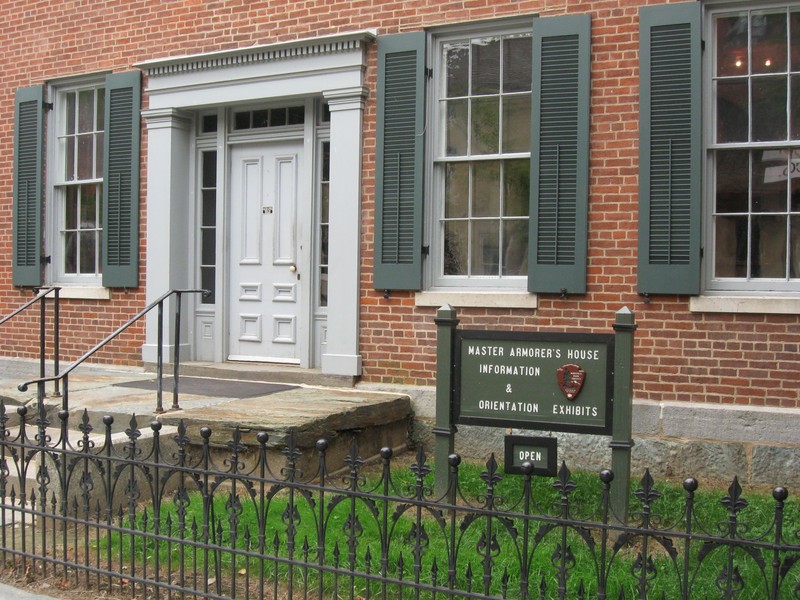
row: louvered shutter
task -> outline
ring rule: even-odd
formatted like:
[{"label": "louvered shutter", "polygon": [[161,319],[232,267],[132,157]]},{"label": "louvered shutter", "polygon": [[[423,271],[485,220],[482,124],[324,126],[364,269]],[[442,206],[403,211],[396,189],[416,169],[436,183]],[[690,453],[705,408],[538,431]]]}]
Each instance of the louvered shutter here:
[{"label": "louvered shutter", "polygon": [[103,217],[103,285],[107,287],[138,287],[139,209],[139,179],[141,76],[139,70],[106,76],[105,131]]},{"label": "louvered shutter", "polygon": [[15,100],[15,112],[13,213],[13,258],[12,262],[13,284],[19,286],[39,286],[42,282],[41,245],[43,142],[43,106],[44,90],[43,85],[17,89]]},{"label": "louvered shutter", "polygon": [[701,27],[702,7],[699,2],[643,7],[640,12],[640,97],[639,250],[638,289],[639,293],[698,294],[700,290],[701,228],[701,165],[702,159],[701,116]]},{"label": "louvered shutter", "polygon": [[529,265],[528,289],[532,292],[563,293],[585,293],[587,245],[590,61],[590,19],[589,14],[535,19],[533,30],[533,86]]},{"label": "louvered shutter", "polygon": [[374,284],[375,289],[419,290],[422,286],[423,155],[424,144],[425,32],[414,33],[383,36],[378,39],[378,77],[377,122]]}]

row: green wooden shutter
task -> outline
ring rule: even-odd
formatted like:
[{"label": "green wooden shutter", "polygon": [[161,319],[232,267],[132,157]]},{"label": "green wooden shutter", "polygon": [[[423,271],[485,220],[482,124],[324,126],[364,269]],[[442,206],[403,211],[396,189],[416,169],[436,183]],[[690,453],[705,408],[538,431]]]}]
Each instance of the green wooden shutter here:
[{"label": "green wooden shutter", "polygon": [[699,2],[643,7],[640,12],[640,105],[639,246],[638,289],[639,293],[698,294],[700,290],[701,229],[701,167],[702,157],[701,116],[701,27],[702,7]]},{"label": "green wooden shutter", "polygon": [[425,79],[425,32],[384,36],[378,39],[378,73],[375,230],[374,285],[375,289],[418,290],[422,287],[423,156],[425,122],[424,105]]},{"label": "green wooden shutter", "polygon": [[139,70],[106,76],[105,134],[106,138],[104,155],[103,234],[103,285],[107,287],[138,287],[138,281],[140,130],[141,76]]},{"label": "green wooden shutter", "polygon": [[37,286],[42,284],[41,239],[43,158],[43,109],[44,89],[43,85],[17,89],[15,100],[14,162],[13,215],[13,245],[12,276],[13,284],[19,286]]},{"label": "green wooden shutter", "polygon": [[532,292],[563,293],[585,293],[587,246],[590,65],[590,16],[578,15],[535,19],[533,29],[533,83],[531,181],[528,290]]}]

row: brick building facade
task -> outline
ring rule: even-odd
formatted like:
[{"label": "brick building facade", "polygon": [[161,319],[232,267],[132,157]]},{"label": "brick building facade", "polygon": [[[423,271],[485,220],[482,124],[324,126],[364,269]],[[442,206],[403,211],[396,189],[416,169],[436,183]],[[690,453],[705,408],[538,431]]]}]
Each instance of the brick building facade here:
[{"label": "brick building facade", "polygon": [[[202,360],[269,360],[359,377],[362,386],[408,388],[416,403],[422,437],[431,418],[436,356],[434,314],[445,303],[457,308],[462,328],[609,332],[617,310],[627,305],[637,317],[634,383],[636,433],[648,459],[686,463],[688,454],[748,473],[779,473],[798,461],[800,406],[800,204],[793,179],[800,143],[800,30],[800,3],[594,1],[342,2],[110,0],[106,2],[19,0],[0,6],[3,76],[0,93],[0,209],[8,226],[1,231],[0,307],[5,315],[30,297],[32,285],[61,284],[65,358],[77,356],[169,288],[213,287],[214,295],[191,306],[184,354]],[[155,333],[142,323],[100,357],[111,364],[152,362]],[[0,348],[7,355],[36,356],[36,330],[24,318],[4,327]]]}]

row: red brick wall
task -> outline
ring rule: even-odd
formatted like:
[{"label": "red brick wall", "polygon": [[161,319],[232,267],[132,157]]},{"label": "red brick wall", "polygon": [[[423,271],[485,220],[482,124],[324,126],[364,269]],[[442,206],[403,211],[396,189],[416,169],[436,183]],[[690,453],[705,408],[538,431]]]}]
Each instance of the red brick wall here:
[{"label": "red brick wall", "polygon": [[[592,85],[588,294],[578,297],[539,296],[539,310],[463,309],[458,313],[463,327],[538,330],[587,330],[609,332],[616,310],[628,305],[637,315],[635,388],[637,398],[798,407],[800,384],[800,329],[797,316],[690,314],[686,297],[656,297],[646,304],[636,293],[638,171],[638,9],[642,1],[507,0],[427,1],[272,0],[109,0],[101,3],[84,0],[11,0],[0,4],[0,74],[0,218],[6,224],[0,235],[0,314],[6,314],[31,294],[10,287],[13,112],[14,88],[72,75],[131,69],[134,63],[154,58],[205,52],[369,28],[381,34],[416,30],[426,26],[521,14],[592,13]],[[374,195],[376,50],[370,48],[366,76],[370,91],[364,118],[361,346],[366,381],[433,385],[435,365],[434,308],[415,308],[413,294],[393,292],[388,300],[372,289]],[[110,302],[65,301],[62,321],[69,341],[64,350],[71,356],[79,354],[144,305],[143,286],[128,293],[114,292]],[[33,356],[36,336],[32,318],[8,323],[0,333],[0,353]],[[103,360],[118,362],[138,362],[144,330],[133,329]],[[146,174],[142,172],[142,237],[146,232],[144,183]],[[142,247],[140,282],[144,282],[144,243]]]}]

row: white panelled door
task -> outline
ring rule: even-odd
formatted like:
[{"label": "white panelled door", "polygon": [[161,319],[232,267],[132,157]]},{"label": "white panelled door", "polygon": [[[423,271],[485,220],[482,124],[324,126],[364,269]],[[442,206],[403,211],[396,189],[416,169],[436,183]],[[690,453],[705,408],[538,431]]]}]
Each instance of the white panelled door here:
[{"label": "white panelled door", "polygon": [[263,142],[236,145],[231,148],[230,190],[229,339],[229,359],[234,360],[250,360],[299,364],[307,349],[305,311],[301,308],[300,245],[297,234],[297,223],[299,195],[299,176],[303,154],[303,142],[297,141]]}]

